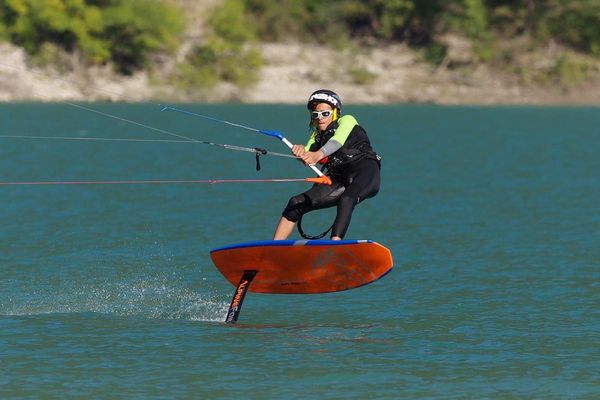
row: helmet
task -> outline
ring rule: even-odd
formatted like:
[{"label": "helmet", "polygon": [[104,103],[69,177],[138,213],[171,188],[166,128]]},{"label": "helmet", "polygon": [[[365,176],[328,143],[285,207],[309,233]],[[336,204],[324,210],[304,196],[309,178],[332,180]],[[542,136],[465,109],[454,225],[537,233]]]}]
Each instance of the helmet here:
[{"label": "helmet", "polygon": [[330,90],[324,89],[319,89],[311,94],[308,100],[307,107],[309,110],[313,110],[317,103],[326,103],[337,109],[339,113],[341,113],[342,107],[342,103],[340,97],[334,92]]}]

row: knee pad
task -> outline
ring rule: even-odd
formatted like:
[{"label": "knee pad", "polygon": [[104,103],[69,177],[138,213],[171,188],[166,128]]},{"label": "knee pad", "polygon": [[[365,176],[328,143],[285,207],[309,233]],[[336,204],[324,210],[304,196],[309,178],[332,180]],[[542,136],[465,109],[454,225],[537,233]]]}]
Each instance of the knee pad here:
[{"label": "knee pad", "polygon": [[286,207],[283,212],[283,216],[287,219],[292,222],[297,222],[302,216],[305,213],[308,206],[309,200],[304,194],[302,194],[291,197]]}]

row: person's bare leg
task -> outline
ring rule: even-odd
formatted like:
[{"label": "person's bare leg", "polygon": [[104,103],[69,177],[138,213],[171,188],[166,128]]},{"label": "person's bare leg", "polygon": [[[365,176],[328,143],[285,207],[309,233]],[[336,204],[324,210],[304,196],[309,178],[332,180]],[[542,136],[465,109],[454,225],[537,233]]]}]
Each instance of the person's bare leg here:
[{"label": "person's bare leg", "polygon": [[287,239],[294,229],[295,223],[291,221],[282,216],[277,227],[274,235],[273,240],[283,240]]}]

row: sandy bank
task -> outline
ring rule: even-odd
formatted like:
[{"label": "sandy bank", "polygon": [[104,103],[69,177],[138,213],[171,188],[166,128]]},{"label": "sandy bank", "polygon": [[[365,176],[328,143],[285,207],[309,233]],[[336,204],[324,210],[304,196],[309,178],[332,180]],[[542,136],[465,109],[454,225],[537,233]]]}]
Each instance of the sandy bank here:
[{"label": "sandy bank", "polygon": [[[219,102],[235,101],[247,103],[302,103],[311,90],[322,87],[332,88],[340,93],[347,103],[370,103],[374,104],[416,102],[450,104],[600,104],[600,82],[587,83],[571,90],[553,86],[536,87],[521,85],[515,77],[499,74],[482,65],[469,70],[452,70],[442,67],[436,68],[419,60],[415,52],[401,45],[355,50],[334,51],[328,48],[310,45],[288,44],[264,44],[260,46],[265,62],[258,83],[244,90],[229,84],[221,84],[209,91],[182,93],[174,88],[158,84],[143,71],[127,78],[114,74],[110,67],[85,68],[74,59],[68,72],[36,68],[29,65],[26,54],[20,48],[5,43],[0,45],[0,101],[97,101],[101,100],[120,101],[152,101],[157,100]],[[368,73],[370,77],[368,83],[357,83],[349,72],[353,69]]]}]

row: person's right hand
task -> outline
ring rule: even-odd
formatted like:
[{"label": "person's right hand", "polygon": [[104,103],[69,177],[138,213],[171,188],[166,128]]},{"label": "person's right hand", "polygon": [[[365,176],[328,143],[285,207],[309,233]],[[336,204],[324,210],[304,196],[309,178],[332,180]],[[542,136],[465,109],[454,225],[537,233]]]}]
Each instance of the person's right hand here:
[{"label": "person's right hand", "polygon": [[292,146],[292,153],[297,157],[301,158],[306,154],[305,147],[302,145],[297,145],[297,144]]}]

